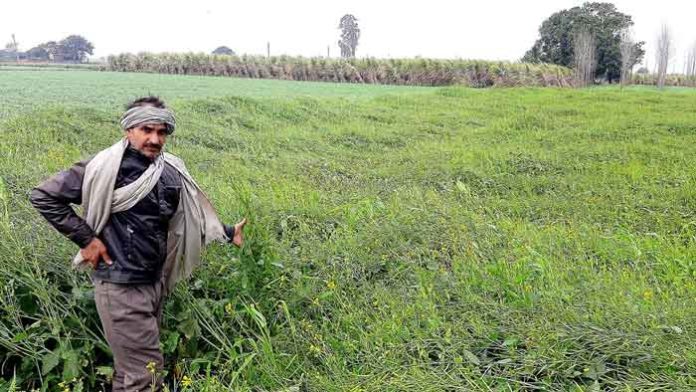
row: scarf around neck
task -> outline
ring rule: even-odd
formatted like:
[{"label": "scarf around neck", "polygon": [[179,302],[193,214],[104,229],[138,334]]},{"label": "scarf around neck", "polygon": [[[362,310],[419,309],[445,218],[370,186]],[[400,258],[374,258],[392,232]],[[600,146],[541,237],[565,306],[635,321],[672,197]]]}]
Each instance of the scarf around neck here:
[{"label": "scarf around neck", "polygon": [[[98,236],[104,228],[111,213],[125,211],[131,208],[149,193],[158,181],[166,164],[172,166],[179,174],[182,180],[182,189],[179,206],[169,223],[166,260],[162,271],[165,282],[166,294],[170,293],[178,281],[188,278],[201,261],[202,247],[216,240],[228,241],[224,228],[209,200],[188,172],[182,160],[175,156],[166,152],[159,155],[137,180],[118,189],[114,189],[123,154],[130,144],[125,138],[110,147],[100,152],[86,165],[82,188],[83,218]],[[73,260],[73,267],[83,269],[89,266],[79,251]]]}]

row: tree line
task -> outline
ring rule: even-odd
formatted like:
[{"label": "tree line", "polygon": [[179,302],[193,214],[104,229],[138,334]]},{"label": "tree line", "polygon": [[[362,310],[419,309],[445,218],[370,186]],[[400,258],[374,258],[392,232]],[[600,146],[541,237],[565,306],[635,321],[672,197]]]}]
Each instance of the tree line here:
[{"label": "tree line", "polygon": [[[633,70],[637,64],[641,63],[645,56],[644,41],[637,41],[632,34],[633,21],[632,17],[619,11],[613,3],[587,2],[582,5],[556,12],[544,21],[539,28],[539,37],[532,47],[523,55],[522,61],[534,63],[550,63],[573,68],[579,85],[585,85],[600,82],[612,83],[619,81],[624,84],[654,79],[658,87],[663,87],[668,81],[667,75],[675,53],[674,39],[670,28],[664,23],[655,38],[655,59],[656,71],[653,78],[646,77],[650,72],[647,67],[641,69],[638,76],[633,74]],[[696,83],[696,41],[689,49],[686,57],[685,75],[692,85]]]},{"label": "tree line", "polygon": [[[19,50],[19,45],[13,33],[10,40],[5,46],[5,50],[0,50],[0,61],[13,61],[70,62],[81,63],[87,61],[87,56],[93,54],[94,45],[85,38],[79,35],[71,35],[59,41],[49,41],[35,46],[24,52]],[[355,58],[360,32],[357,18],[349,13],[340,18],[339,27],[341,34],[338,44],[341,49],[341,58]],[[236,55],[234,50],[226,46],[220,46],[212,51],[212,55],[225,55],[232,56]],[[268,56],[270,58],[270,42]]]},{"label": "tree line", "polygon": [[0,61],[20,61],[24,60],[29,61],[52,62],[66,62],[81,63],[87,61],[87,55],[93,55],[94,45],[85,38],[79,35],[71,35],[59,41],[49,41],[35,46],[24,52],[19,50],[19,44],[16,40],[13,33],[12,40],[5,45],[5,49],[0,51]]},{"label": "tree line", "polygon": [[[559,11],[547,18],[539,27],[539,38],[521,59],[522,62],[560,65],[574,70],[575,85],[587,85],[599,82],[643,83],[653,79],[660,88],[676,79],[667,77],[675,52],[674,39],[668,25],[663,25],[655,40],[656,54],[654,75],[644,66],[635,75],[633,70],[645,57],[645,41],[639,41],[634,38],[632,31],[634,23],[631,16],[619,11],[614,4],[602,2],[587,2],[582,5]],[[0,61],[41,61],[82,63],[87,60],[87,55],[93,54],[94,45],[82,36],[72,35],[60,41],[50,41],[36,46],[24,52],[19,51],[19,46],[14,36],[0,52]],[[339,21],[340,38],[337,43],[340,49],[341,59],[355,59],[361,32],[357,18],[351,14],[345,14]],[[696,42],[686,52],[684,73],[685,79],[679,78],[679,83],[696,85]],[[226,46],[221,46],[212,51],[212,55],[236,56],[235,51]],[[271,58],[270,41],[267,45],[267,57]],[[326,57],[330,57],[330,48],[328,48]]]}]

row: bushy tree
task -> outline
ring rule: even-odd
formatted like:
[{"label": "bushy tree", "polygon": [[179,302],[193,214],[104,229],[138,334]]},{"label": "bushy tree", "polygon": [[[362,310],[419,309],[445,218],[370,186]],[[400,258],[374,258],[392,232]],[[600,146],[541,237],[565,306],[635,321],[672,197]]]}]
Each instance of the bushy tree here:
[{"label": "bushy tree", "polygon": [[221,46],[217,48],[211,53],[214,55],[225,55],[234,56],[235,54],[235,52],[233,50],[226,46]]},{"label": "bushy tree", "polygon": [[[621,52],[621,47],[622,32],[630,28],[634,23],[629,15],[619,12],[612,3],[588,2],[581,6],[556,12],[543,22],[539,30],[540,37],[522,59],[527,62],[542,62],[572,67],[575,61],[574,50],[575,45],[573,41],[580,31],[588,31],[593,37],[595,44],[596,66],[596,75],[611,82],[620,78],[622,69]],[[633,64],[628,64],[631,68],[641,61],[645,53],[643,47],[644,41],[634,43],[633,55]]]},{"label": "bushy tree", "polygon": [[49,53],[45,48],[40,46],[37,46],[30,49],[26,52],[26,55],[29,60],[39,60],[48,61],[50,58]]},{"label": "bushy tree", "polygon": [[87,54],[92,55],[94,47],[92,43],[87,40],[83,37],[78,35],[71,35],[60,41],[57,46],[57,57],[61,57],[63,61],[83,62],[87,59]]}]

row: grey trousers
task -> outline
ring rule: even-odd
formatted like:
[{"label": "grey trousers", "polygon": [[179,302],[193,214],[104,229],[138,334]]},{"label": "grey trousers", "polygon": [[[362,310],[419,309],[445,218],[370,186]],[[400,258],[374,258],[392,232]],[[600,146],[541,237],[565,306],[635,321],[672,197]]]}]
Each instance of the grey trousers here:
[{"label": "grey trousers", "polygon": [[94,279],[96,305],[107,341],[113,353],[114,363],[113,392],[160,391],[162,381],[160,376],[163,366],[163,356],[160,349],[160,326],[163,306],[163,280],[150,284],[137,284],[129,285],[112,283]]}]

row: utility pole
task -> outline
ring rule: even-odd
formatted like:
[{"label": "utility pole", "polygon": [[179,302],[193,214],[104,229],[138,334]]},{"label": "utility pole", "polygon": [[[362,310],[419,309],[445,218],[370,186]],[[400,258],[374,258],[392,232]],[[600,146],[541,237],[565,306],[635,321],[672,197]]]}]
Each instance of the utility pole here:
[{"label": "utility pole", "polygon": [[267,44],[267,57],[270,58],[270,41],[268,41]]},{"label": "utility pole", "polygon": [[330,45],[327,45],[327,58],[330,58]]}]

